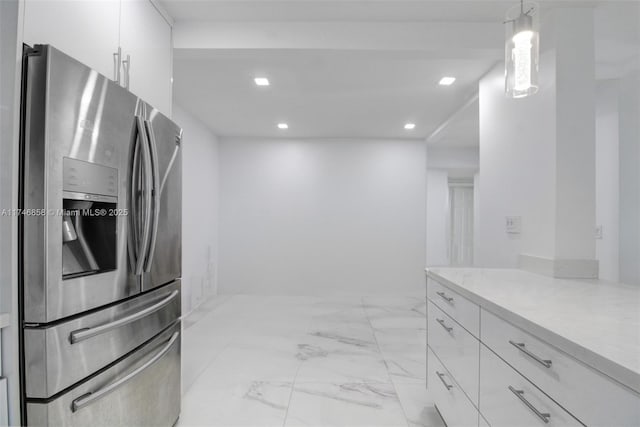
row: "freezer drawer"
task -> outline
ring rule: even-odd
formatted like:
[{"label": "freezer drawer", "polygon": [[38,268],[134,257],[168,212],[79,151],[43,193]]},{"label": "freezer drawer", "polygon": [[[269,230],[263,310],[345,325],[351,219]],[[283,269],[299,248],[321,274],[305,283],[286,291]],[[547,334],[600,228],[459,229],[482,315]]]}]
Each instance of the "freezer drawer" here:
[{"label": "freezer drawer", "polygon": [[27,400],[27,424],[35,426],[125,426],[148,426],[152,425],[165,426],[172,426],[179,416],[180,406],[180,321],[176,323],[134,353],[94,377],[61,395],[48,401]]},{"label": "freezer drawer", "polygon": [[90,375],[136,348],[179,319],[181,312],[180,279],[170,284],[108,308],[44,328],[24,328],[24,338],[26,393],[28,398],[48,398]]}]

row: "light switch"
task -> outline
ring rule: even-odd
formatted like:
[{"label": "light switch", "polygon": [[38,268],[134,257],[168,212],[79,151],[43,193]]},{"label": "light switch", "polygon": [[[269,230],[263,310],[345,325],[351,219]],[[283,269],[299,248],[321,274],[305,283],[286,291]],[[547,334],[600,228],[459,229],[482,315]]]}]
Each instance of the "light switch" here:
[{"label": "light switch", "polygon": [[522,228],[521,223],[521,217],[519,216],[509,216],[505,217],[505,222],[506,232],[509,234],[520,234],[522,230],[520,229]]},{"label": "light switch", "polygon": [[595,239],[598,240],[602,240],[603,238],[603,229],[602,225],[598,225],[595,229]]}]

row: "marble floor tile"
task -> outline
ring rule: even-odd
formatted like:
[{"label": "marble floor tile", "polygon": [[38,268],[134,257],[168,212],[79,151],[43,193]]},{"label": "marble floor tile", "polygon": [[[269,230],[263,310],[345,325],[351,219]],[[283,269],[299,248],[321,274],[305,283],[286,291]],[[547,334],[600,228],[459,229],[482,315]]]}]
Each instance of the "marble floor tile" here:
[{"label": "marble floor tile", "polygon": [[223,350],[199,377],[197,381],[213,386],[230,386],[236,383],[249,381],[276,382],[293,382],[296,376],[300,362],[296,357],[297,348],[294,343],[288,348],[262,348],[258,346],[232,343]]},{"label": "marble floor tile", "polygon": [[183,349],[197,349],[197,351],[182,351],[182,385],[183,393],[187,391],[196,380],[206,369],[210,364],[229,344],[233,340],[229,337],[220,335],[214,340],[208,339],[209,336],[205,333],[192,330],[187,333],[183,333],[183,338],[182,343]]},{"label": "marble floor tile", "polygon": [[285,426],[406,426],[407,422],[393,385],[389,383],[351,383],[311,383],[295,384],[288,410]]},{"label": "marble floor tile", "polygon": [[215,298],[205,302],[184,319],[183,342],[183,406],[179,426],[303,426],[382,426],[441,427],[441,423],[425,389],[426,353],[426,328],[424,298],[419,296],[337,296],[318,297],[235,295]]},{"label": "marble floor tile", "polygon": [[426,321],[422,328],[396,328],[374,329],[375,338],[381,352],[406,353],[421,352],[426,352],[427,347],[426,336]]},{"label": "marble floor tile", "polygon": [[424,383],[420,384],[408,384],[404,383],[400,384],[394,382],[394,386],[410,427],[445,427],[444,423],[435,408],[430,398]]},{"label": "marble floor tile", "polygon": [[391,311],[374,313],[369,316],[369,321],[374,329],[418,329],[427,327],[425,317],[417,313],[401,311],[401,312],[390,310]]},{"label": "marble floor tile", "polygon": [[341,354],[335,353],[323,354],[321,349],[319,355],[313,354],[300,364],[296,377],[296,383],[307,382],[333,382],[337,383],[348,382],[389,382],[390,378],[384,361],[381,355],[371,356],[373,355],[355,353],[347,354]]},{"label": "marble floor tile", "polygon": [[250,382],[238,382],[232,386],[218,387],[212,387],[195,384],[192,391],[183,397],[182,412],[178,423],[180,427],[195,426],[283,426],[291,394],[292,383],[272,383],[256,381]]},{"label": "marble floor tile", "polygon": [[383,354],[385,364],[391,379],[394,383],[411,383],[426,384],[426,350],[421,352],[405,353],[400,353],[396,352],[392,353],[387,352]]}]

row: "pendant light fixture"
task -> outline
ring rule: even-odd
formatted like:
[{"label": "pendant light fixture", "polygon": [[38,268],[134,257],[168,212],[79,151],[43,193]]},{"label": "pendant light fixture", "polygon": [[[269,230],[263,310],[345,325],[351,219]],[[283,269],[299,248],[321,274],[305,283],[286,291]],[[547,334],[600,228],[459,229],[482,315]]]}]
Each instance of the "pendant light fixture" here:
[{"label": "pendant light fixture", "polygon": [[536,93],[538,89],[539,43],[538,17],[539,8],[536,3],[521,0],[519,5],[515,6],[508,11],[506,16],[505,69],[505,91],[508,96],[515,98],[522,98]]}]

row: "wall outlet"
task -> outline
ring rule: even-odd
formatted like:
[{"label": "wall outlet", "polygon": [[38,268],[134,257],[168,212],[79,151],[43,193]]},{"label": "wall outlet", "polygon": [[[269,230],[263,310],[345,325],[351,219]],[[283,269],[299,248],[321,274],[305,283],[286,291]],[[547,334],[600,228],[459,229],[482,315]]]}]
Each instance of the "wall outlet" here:
[{"label": "wall outlet", "polygon": [[508,216],[506,217],[505,218],[505,228],[507,233],[510,234],[520,234],[522,231],[522,220],[521,216]]},{"label": "wall outlet", "polygon": [[603,229],[602,225],[598,225],[595,229],[595,239],[598,240],[602,240],[603,238]]}]

